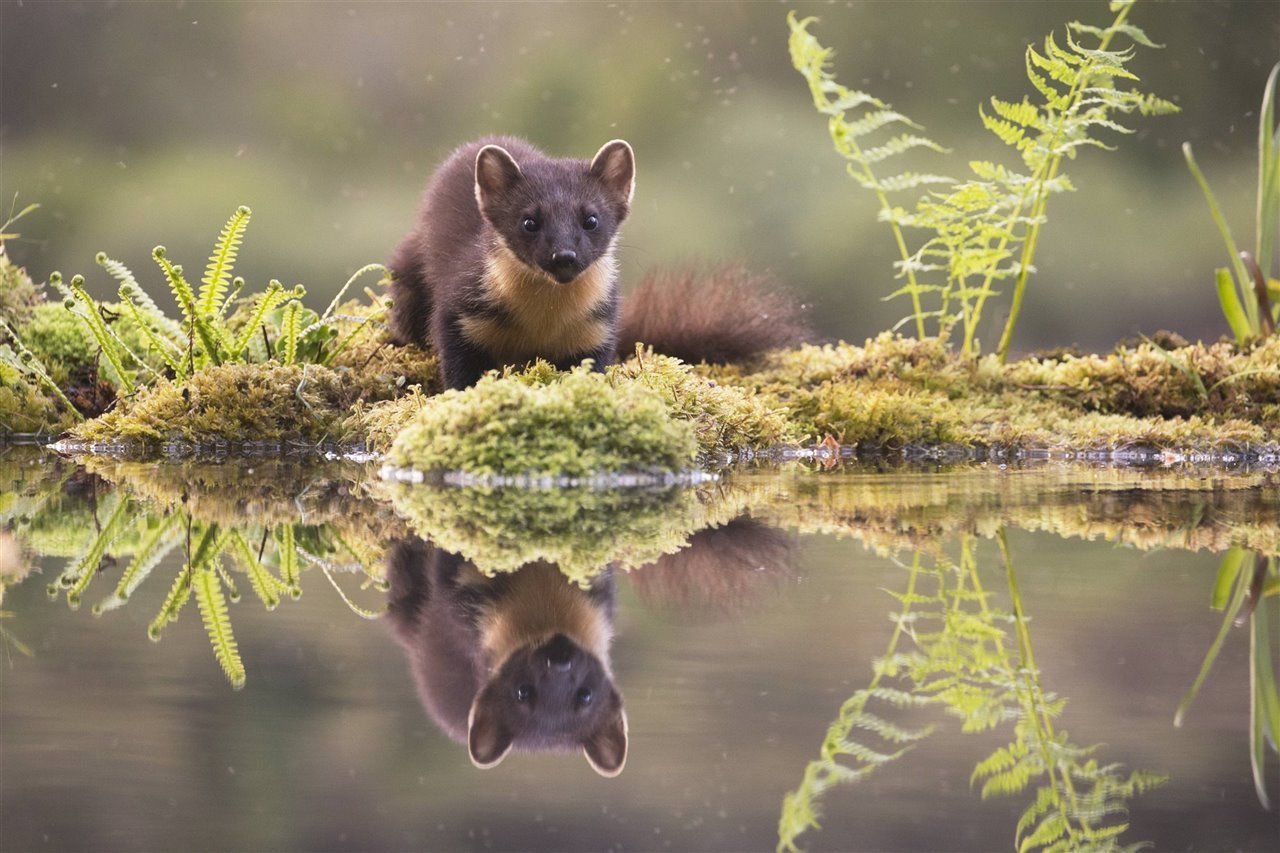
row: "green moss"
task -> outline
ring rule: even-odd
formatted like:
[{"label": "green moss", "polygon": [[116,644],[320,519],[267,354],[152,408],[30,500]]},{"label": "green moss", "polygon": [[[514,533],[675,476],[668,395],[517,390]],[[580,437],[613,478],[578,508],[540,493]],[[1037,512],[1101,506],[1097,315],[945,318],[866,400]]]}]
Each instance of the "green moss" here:
[{"label": "green moss", "polygon": [[22,341],[43,363],[55,381],[63,384],[74,369],[92,361],[92,348],[84,333],[81,322],[60,302],[43,302],[31,309],[26,323],[21,330]]},{"label": "green moss", "polygon": [[78,419],[59,401],[52,397],[46,388],[29,376],[20,373],[13,367],[0,359],[0,436],[6,433],[33,434],[47,434],[61,432],[76,423]]},{"label": "green moss", "polygon": [[520,378],[488,376],[464,391],[451,390],[429,399],[397,437],[386,457],[389,464],[426,471],[454,470],[477,474],[552,474],[584,476],[603,471],[677,471],[692,464],[697,447],[691,424],[671,418],[660,395],[636,382],[612,383],[604,376],[581,368],[559,375],[537,366]]},{"label": "green moss", "polygon": [[1280,411],[1280,338],[1243,350],[1226,343],[1161,349],[1149,341],[1100,355],[1032,358],[1002,368],[992,357],[975,362],[949,353],[937,341],[919,341],[883,334],[860,347],[847,344],[803,347],[773,354],[753,374],[725,367],[712,374],[721,382],[734,385],[760,397],[767,406],[785,409],[795,428],[813,440],[829,435],[842,444],[891,449],[911,445],[946,445],[1089,449],[1137,444],[1157,448],[1207,449],[1273,441]]},{"label": "green moss", "polygon": [[463,555],[487,573],[508,572],[539,560],[557,565],[568,578],[583,584],[612,563],[635,568],[681,548],[702,517],[694,489],[626,489],[592,490],[583,489],[457,488],[397,484],[388,488],[395,511],[419,534],[443,549]]},{"label": "green moss", "polygon": [[636,357],[610,368],[609,377],[614,385],[636,384],[657,392],[663,400],[671,416],[691,424],[697,440],[699,452],[705,455],[746,450],[760,450],[797,441],[804,434],[788,418],[782,407],[768,405],[765,399],[741,388],[719,383],[677,359],[638,351]]},{"label": "green moss", "polygon": [[32,309],[43,301],[43,295],[40,286],[33,282],[26,269],[18,266],[11,261],[0,242],[0,317],[13,328],[23,328],[30,317]]},{"label": "green moss", "polygon": [[182,386],[166,381],[142,390],[106,414],[75,429],[75,437],[87,441],[117,441],[151,447],[167,441],[180,441],[198,445],[230,441],[297,442],[312,443],[349,441],[342,428],[344,417],[360,392],[336,372],[316,365],[302,366],[264,365],[220,365],[199,370]]}]

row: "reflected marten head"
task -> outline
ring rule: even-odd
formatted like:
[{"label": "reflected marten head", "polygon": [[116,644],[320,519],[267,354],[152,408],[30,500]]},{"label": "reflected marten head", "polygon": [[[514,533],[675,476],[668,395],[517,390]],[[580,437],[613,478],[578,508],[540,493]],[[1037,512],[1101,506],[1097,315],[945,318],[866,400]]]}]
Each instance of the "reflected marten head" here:
[{"label": "reflected marten head", "polygon": [[481,769],[497,766],[512,750],[581,750],[592,768],[603,776],[617,776],[626,761],[628,734],[623,699],[611,676],[609,651],[612,635],[613,583],[607,573],[586,589],[568,581],[553,564],[533,563],[513,573],[487,578],[465,559],[413,539],[395,545],[390,554],[391,601],[388,616],[407,655],[424,708],[448,735],[467,745],[472,762]]}]

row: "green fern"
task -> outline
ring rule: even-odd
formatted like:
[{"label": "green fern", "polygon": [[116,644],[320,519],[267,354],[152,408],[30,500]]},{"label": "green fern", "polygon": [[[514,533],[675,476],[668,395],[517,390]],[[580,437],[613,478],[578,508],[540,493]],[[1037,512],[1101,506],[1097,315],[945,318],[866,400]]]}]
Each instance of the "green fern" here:
[{"label": "green fern", "polygon": [[81,319],[109,365],[116,381],[127,393],[132,393],[135,389],[130,372],[125,369],[125,361],[141,364],[141,360],[134,355],[102,318],[97,305],[83,288],[83,276],[74,276],[68,284],[64,285],[60,274],[55,272],[50,274],[49,283],[64,294],[66,307],[76,316]]},{"label": "green fern", "polygon": [[[855,782],[895,760],[934,731],[932,726],[914,729],[899,726],[888,714],[868,708],[873,699],[891,708],[935,707],[961,720],[961,731],[974,733],[1012,722],[1014,738],[975,765],[970,782],[981,787],[981,797],[1018,795],[1036,785],[1035,794],[1017,824],[1018,849],[1119,850],[1116,839],[1128,828],[1123,819],[1127,799],[1164,782],[1164,777],[1139,772],[1124,776],[1118,764],[1100,765],[1092,756],[1098,747],[1077,747],[1053,723],[1064,711],[1065,700],[1042,689],[1004,531],[996,535],[1003,555],[1013,609],[1010,614],[993,607],[979,577],[974,536],[963,538],[958,563],[942,558],[929,567],[917,552],[911,563],[905,591],[890,593],[903,609],[892,616],[895,627],[886,654],[875,662],[872,685],[853,694],[829,728],[817,760],[809,763],[799,787],[785,796],[779,823],[779,850],[795,850],[801,833],[819,827],[821,796],[833,785]],[[912,642],[914,650],[898,649],[904,639]]]},{"label": "green fern", "polygon": [[231,216],[222,230],[209,259],[202,282],[199,298],[199,308],[204,317],[222,316],[227,288],[231,280],[231,271],[251,215],[250,209],[242,204]]},{"label": "green fern", "polygon": [[174,581],[159,610],[148,626],[147,633],[149,638],[155,641],[160,641],[163,628],[169,623],[175,621],[190,597],[192,582],[192,570],[189,562],[184,564],[176,576]]},{"label": "green fern", "polygon": [[118,497],[110,515],[88,547],[76,562],[63,573],[59,580],[59,585],[67,590],[67,602],[73,608],[78,607],[83,593],[96,575],[106,554],[107,550],[123,530],[128,519],[129,499],[122,497]]},{"label": "green fern", "polygon": [[[1106,28],[1070,23],[1063,48],[1051,34],[1041,49],[1027,48],[1025,69],[1040,102],[1027,97],[1015,102],[994,98],[978,112],[984,127],[1020,154],[1026,173],[985,162],[970,163],[973,177],[962,183],[937,175],[908,172],[881,179],[871,167],[915,148],[946,150],[926,137],[908,132],[877,144],[871,134],[899,124],[914,130],[920,126],[871,95],[839,85],[828,69],[832,52],[820,45],[807,29],[814,19],[789,15],[791,63],[807,80],[816,109],[829,117],[829,131],[837,151],[846,158],[850,175],[877,196],[881,219],[889,224],[899,253],[896,274],[906,282],[889,296],[909,296],[917,337],[926,336],[926,321],[936,322],[937,336],[948,341],[956,324],[962,328],[961,353],[975,357],[979,351],[978,332],[983,309],[1001,282],[1013,282],[1010,311],[996,353],[1005,361],[1030,273],[1049,194],[1073,189],[1060,169],[1063,158],[1074,158],[1080,147],[1109,147],[1091,134],[1098,131],[1132,132],[1114,117],[1126,113],[1158,114],[1177,111],[1169,101],[1115,86],[1115,81],[1138,79],[1124,67],[1135,51],[1109,49],[1116,36],[1126,37],[1136,45],[1155,46],[1138,28],[1125,22],[1133,2],[1115,2],[1116,19]],[[950,182],[952,190],[927,192],[912,212],[888,199],[892,192]],[[933,233],[914,252],[909,249],[905,228],[916,228]],[[1097,37],[1098,48],[1086,48],[1077,42],[1074,33]],[[925,309],[925,296],[937,298],[937,308]]]},{"label": "green fern", "polygon": [[251,587],[259,599],[267,610],[274,610],[280,603],[279,593],[288,589],[266,569],[250,548],[243,536],[237,531],[232,533],[231,544],[237,558],[249,578]]},{"label": "green fern", "polygon": [[296,363],[301,329],[301,315],[303,308],[302,304],[298,299],[293,299],[285,304],[282,315],[280,345],[283,352],[282,360],[284,364],[291,365]]},{"label": "green fern", "polygon": [[218,573],[211,565],[195,572],[194,585],[197,603],[216,658],[233,687],[239,690],[246,682],[246,675],[232,630],[226,603]]},{"label": "green fern", "polygon": [[121,576],[112,595],[95,606],[93,611],[96,616],[116,608],[126,603],[133,592],[148,576],[155,567],[181,540],[180,531],[176,530],[176,523],[179,517],[177,513],[171,513],[152,529],[136,550]]}]

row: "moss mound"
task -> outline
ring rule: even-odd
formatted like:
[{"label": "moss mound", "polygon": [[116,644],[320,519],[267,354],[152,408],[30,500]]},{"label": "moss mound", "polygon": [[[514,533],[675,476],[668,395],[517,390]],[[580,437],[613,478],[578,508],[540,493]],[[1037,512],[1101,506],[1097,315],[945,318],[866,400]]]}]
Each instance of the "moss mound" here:
[{"label": "moss mound", "polygon": [[785,410],[795,429],[813,439],[828,435],[840,443],[867,450],[942,445],[977,447],[1088,449],[1132,445],[1156,448],[1205,449],[1274,443],[1280,424],[1280,337],[1243,349],[1228,343],[1186,345],[1166,350],[1149,341],[1104,355],[1033,357],[1003,367],[992,357],[973,361],[963,360],[933,340],[918,341],[886,333],[859,345],[806,346],[773,354],[754,373],[719,367],[709,375],[758,396],[764,405]]},{"label": "moss mound", "polygon": [[453,470],[486,475],[553,474],[581,477],[604,471],[673,472],[690,466],[698,447],[690,423],[670,417],[661,395],[637,383],[611,383],[606,376],[580,368],[560,375],[543,363],[516,375],[486,377],[464,391],[451,390],[427,399],[396,439],[387,454],[388,464],[425,471]]},{"label": "moss mound", "polygon": [[106,441],[151,446],[176,441],[198,446],[229,442],[342,442],[350,438],[343,430],[345,415],[358,392],[335,371],[315,365],[304,366],[264,365],[221,365],[196,371],[183,386],[166,381],[142,390],[112,411],[75,429],[74,437],[87,441]]}]

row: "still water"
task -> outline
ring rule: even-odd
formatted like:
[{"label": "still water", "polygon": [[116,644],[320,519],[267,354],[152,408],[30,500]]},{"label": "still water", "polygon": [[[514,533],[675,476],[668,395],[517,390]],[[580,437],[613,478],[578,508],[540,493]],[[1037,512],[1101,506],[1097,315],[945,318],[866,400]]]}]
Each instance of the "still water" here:
[{"label": "still water", "polygon": [[1280,762],[1267,731],[1276,703],[1280,597],[1280,474],[1265,470],[1121,470],[1082,466],[735,470],[695,489],[588,493],[462,490],[384,483],[370,466],[309,460],[144,465],[0,447],[0,679],[0,846],[3,850],[775,850],[933,850],[1094,849],[1148,842],[1158,850],[1277,850]]}]

